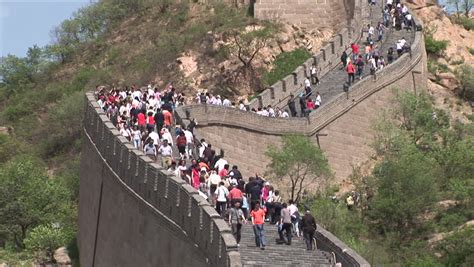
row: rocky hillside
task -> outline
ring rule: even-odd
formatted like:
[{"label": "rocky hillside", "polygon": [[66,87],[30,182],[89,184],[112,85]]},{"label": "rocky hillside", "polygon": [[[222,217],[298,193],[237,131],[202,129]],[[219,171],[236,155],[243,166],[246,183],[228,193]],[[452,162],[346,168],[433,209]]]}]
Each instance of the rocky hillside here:
[{"label": "rocky hillside", "polygon": [[429,63],[430,75],[428,83],[429,87],[428,90],[433,97],[436,106],[450,112],[453,120],[460,120],[464,122],[468,121],[466,117],[472,115],[472,109],[474,97],[472,95],[464,101],[460,100],[459,95],[462,85],[463,80],[460,76],[459,73],[464,66],[474,68],[474,32],[454,22],[456,15],[447,15],[440,6],[436,5],[436,1],[424,0],[411,0],[409,5],[419,19],[424,23],[425,33],[431,34],[433,39],[437,41],[447,41],[447,47],[439,54],[429,54]]}]

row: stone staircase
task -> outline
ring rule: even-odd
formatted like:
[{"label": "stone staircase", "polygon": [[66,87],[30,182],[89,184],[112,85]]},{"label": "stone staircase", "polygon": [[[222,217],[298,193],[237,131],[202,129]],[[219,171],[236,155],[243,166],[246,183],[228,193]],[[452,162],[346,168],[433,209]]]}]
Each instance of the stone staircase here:
[{"label": "stone staircase", "polygon": [[280,266],[329,267],[333,266],[332,257],[328,252],[318,250],[312,251],[306,251],[306,246],[303,237],[292,237],[292,245],[280,244],[276,244],[276,240],[279,236],[277,230],[277,226],[266,223],[264,227],[265,232],[266,246],[264,251],[255,245],[255,240],[252,225],[250,224],[243,225],[242,230],[242,237],[239,249],[243,266],[257,266],[261,267]]},{"label": "stone staircase", "polygon": [[[319,91],[321,96],[323,105],[328,103],[342,93],[344,85],[348,80],[348,75],[340,62],[339,65],[322,77],[320,77],[320,84],[313,86],[313,93],[312,97],[314,100],[317,91]],[[403,37],[411,44],[414,40],[414,36],[413,32],[408,32],[405,30],[396,31],[390,27],[384,32],[384,38],[381,43],[376,43],[387,63],[387,51],[390,46],[394,47],[395,54],[394,57],[394,63],[396,64],[397,55],[396,54],[395,44],[397,40]],[[379,21],[382,21],[382,7],[380,1],[378,1],[377,5],[371,7],[370,15],[368,19],[375,28]],[[365,32],[358,42],[360,52],[363,53],[365,49],[366,44],[367,33]],[[370,75],[370,68],[367,64],[365,64],[362,79]],[[301,111],[298,97],[295,101],[298,114],[299,116]],[[288,108],[287,103],[283,103],[283,109]],[[298,92],[295,96],[298,96],[303,90]],[[367,31],[365,25],[364,31]],[[357,77],[355,83],[358,83]]]}]

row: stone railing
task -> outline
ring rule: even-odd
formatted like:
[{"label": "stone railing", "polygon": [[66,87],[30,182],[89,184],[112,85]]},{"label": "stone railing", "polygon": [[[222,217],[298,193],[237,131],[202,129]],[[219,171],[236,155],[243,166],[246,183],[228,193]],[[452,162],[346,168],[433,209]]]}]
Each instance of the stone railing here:
[{"label": "stone railing", "polygon": [[355,8],[354,17],[347,26],[342,29],[321,48],[319,52],[314,55],[299,66],[289,75],[269,87],[250,101],[249,108],[256,108],[269,105],[278,106],[286,100],[290,94],[295,93],[304,88],[304,80],[310,76],[310,69],[313,64],[316,65],[318,77],[321,77],[325,75],[340,63],[340,57],[343,51],[349,52],[351,43],[358,41],[361,36],[361,30],[364,24],[364,20],[368,13],[367,5],[360,0],[356,0],[354,6]]},{"label": "stone railing", "polygon": [[149,208],[163,216],[198,248],[208,260],[209,264],[213,266],[241,266],[240,255],[237,249],[237,245],[229,227],[216,211],[205,199],[201,197],[195,189],[162,168],[142,152],[134,148],[132,144],[125,138],[121,136],[119,132],[98,105],[93,93],[87,93],[85,118],[84,125],[86,135],[95,146],[110,168],[127,188],[130,194],[135,194],[144,201],[141,205],[145,208]]},{"label": "stone railing", "polygon": [[317,249],[329,252],[334,253],[337,262],[342,264],[342,266],[361,267],[370,267],[370,264],[353,250],[335,236],[323,228],[319,224],[315,234]]},{"label": "stone railing", "polygon": [[[353,85],[347,93],[342,92],[331,101],[310,114],[308,118],[275,118],[260,116],[254,113],[241,111],[233,108],[205,105],[194,105],[182,107],[178,109],[178,113],[181,116],[196,118],[201,124],[221,125],[225,125],[233,127],[241,127],[251,131],[277,135],[282,135],[290,133],[297,133],[307,135],[312,135],[319,131],[337,118],[368,97],[378,91],[404,78],[422,59],[424,51],[424,45],[422,31],[414,31],[414,40],[411,46],[411,52],[404,54],[393,63],[387,66],[376,74],[376,79],[372,76],[368,76]],[[258,99],[268,99],[268,96],[272,90],[268,90]],[[415,18],[416,27],[421,27],[421,22]],[[283,84],[283,81],[276,84]]]}]

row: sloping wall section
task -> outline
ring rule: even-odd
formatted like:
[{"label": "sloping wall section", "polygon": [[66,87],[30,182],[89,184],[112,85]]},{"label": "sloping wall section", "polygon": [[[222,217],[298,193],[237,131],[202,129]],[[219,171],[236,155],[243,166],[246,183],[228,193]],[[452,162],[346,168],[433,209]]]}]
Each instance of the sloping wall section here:
[{"label": "sloping wall section", "polygon": [[81,161],[79,217],[79,237],[80,261],[82,266],[240,266],[240,255],[237,250],[237,245],[228,225],[220,217],[215,210],[190,186],[163,170],[140,151],[136,150],[127,140],[122,137],[97,104],[93,94],[88,92],[84,125],[85,135]]},{"label": "sloping wall section", "polygon": [[[263,172],[268,160],[264,153],[269,145],[279,145],[281,135],[292,133],[300,133],[311,137],[314,142],[319,144],[325,153],[334,172],[336,181],[341,181],[351,174],[353,167],[368,159],[371,152],[370,144],[373,139],[372,122],[381,111],[389,107],[393,98],[392,88],[416,91],[426,88],[427,77],[426,56],[422,32],[417,30],[411,48],[411,52],[403,55],[393,64],[389,65],[377,73],[376,81],[372,76],[367,77],[355,84],[347,94],[342,92],[335,99],[319,108],[316,112],[312,112],[308,118],[272,118],[260,116],[253,113],[223,107],[200,105],[187,106],[180,109],[178,113],[182,118],[191,117],[196,119],[199,123],[197,130],[198,136],[203,137],[214,146],[223,149],[228,160],[239,165],[245,175],[251,175]],[[258,102],[253,105],[266,105],[271,104],[278,92],[270,93],[268,100],[263,96],[259,96]],[[283,90],[277,82],[270,90]],[[415,19],[416,25],[421,25],[419,21]],[[324,135],[319,138],[319,133]]]}]

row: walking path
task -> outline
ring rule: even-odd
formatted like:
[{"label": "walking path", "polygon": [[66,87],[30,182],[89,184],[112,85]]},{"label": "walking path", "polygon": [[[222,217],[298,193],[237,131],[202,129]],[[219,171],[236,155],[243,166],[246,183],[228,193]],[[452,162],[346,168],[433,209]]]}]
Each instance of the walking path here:
[{"label": "walking path", "polygon": [[[314,100],[316,91],[319,91],[322,99],[322,105],[328,103],[342,93],[345,85],[349,79],[346,71],[340,62],[339,65],[320,78],[320,83],[313,88],[313,95],[310,97]],[[393,47],[394,51],[395,51],[393,64],[397,64],[396,60],[398,59],[395,44],[400,39],[404,37],[408,44],[412,44],[414,40],[414,31],[400,30],[396,31],[391,26],[385,30],[384,38],[381,43],[376,41],[376,44],[387,63],[387,52],[389,47]],[[382,14],[382,7],[380,1],[376,1],[379,3],[372,7],[370,14],[370,22],[375,28],[379,21],[383,21]],[[367,44],[366,39],[367,35],[366,30],[358,43],[360,53],[364,55],[364,49]],[[304,89],[295,94],[296,110],[300,116],[300,105],[298,99],[298,95],[304,92]],[[369,64],[365,64],[362,78],[369,76],[371,76]],[[283,110],[288,108],[287,102],[280,106]],[[356,78],[356,84],[359,79]]]}]

